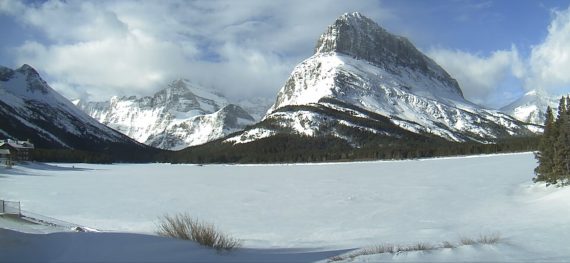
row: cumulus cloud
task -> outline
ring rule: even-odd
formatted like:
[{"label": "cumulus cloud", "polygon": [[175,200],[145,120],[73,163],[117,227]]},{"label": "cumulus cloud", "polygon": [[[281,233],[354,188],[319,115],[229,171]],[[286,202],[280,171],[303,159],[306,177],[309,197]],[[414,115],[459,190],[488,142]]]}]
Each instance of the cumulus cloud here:
[{"label": "cumulus cloud", "polygon": [[526,80],[525,85],[527,89],[539,89],[544,90],[554,95],[569,91],[570,83],[570,8],[562,11],[553,11],[553,19],[548,28],[548,34],[545,40],[540,44],[532,48],[531,55],[529,60],[530,68],[530,73]]},{"label": "cumulus cloud", "polygon": [[123,38],[115,38],[69,44],[53,45],[46,46],[36,42],[27,42],[17,49],[19,64],[29,63],[55,77],[58,82],[67,83],[72,86],[82,86],[90,90],[92,95],[111,94],[124,95],[125,92],[140,93],[148,92],[153,87],[184,73],[186,62],[184,57],[195,52],[176,43],[156,40],[152,38],[147,38],[143,35],[132,34]]},{"label": "cumulus cloud", "polygon": [[431,57],[455,78],[456,78],[462,89],[465,97],[469,100],[481,104],[486,104],[492,96],[496,96],[497,89],[510,75],[521,79],[525,74],[526,70],[521,58],[516,48],[512,46],[511,50],[502,50],[496,51],[487,56],[475,54],[458,50],[434,49],[428,52],[429,56]]},{"label": "cumulus cloud", "polygon": [[[28,63],[40,70],[57,90],[69,97],[90,96],[95,99],[105,99],[112,95],[149,94],[165,86],[167,82],[177,78],[188,78],[207,87],[213,87],[236,99],[253,96],[273,97],[284,82],[295,65],[312,54],[316,39],[335,18],[347,11],[360,11],[381,24],[397,21],[398,17],[375,0],[351,1],[316,0],[312,1],[292,0],[249,0],[239,1],[229,0],[109,1],[49,0],[44,2],[0,0],[0,14],[10,16],[23,25],[42,33],[41,37],[30,38],[24,43],[8,52],[18,64]],[[489,105],[489,101],[502,94],[499,86],[510,79],[518,79],[526,89],[538,88],[554,92],[570,85],[570,75],[565,70],[570,68],[570,49],[566,48],[570,40],[570,10],[554,11],[547,36],[542,43],[532,47],[528,58],[522,58],[516,48],[481,54],[438,48],[426,52],[458,80],[467,98],[477,103]]]},{"label": "cumulus cloud", "polygon": [[[552,20],[548,28],[546,37],[542,42],[530,48],[530,54],[528,58],[522,58],[516,48],[496,51],[487,56],[457,50],[439,49],[433,49],[427,53],[437,62],[444,67],[451,75],[457,79],[466,97],[474,102],[482,104],[489,104],[496,96],[506,96],[501,89],[502,84],[509,78],[517,80],[520,87],[511,87],[511,90],[522,89],[526,91],[539,90],[551,95],[556,96],[570,92],[570,45],[570,6],[567,10],[552,10]],[[505,94],[509,97],[514,94]]]},{"label": "cumulus cloud", "polygon": [[0,12],[11,15],[17,20],[42,32],[47,40],[31,39],[14,50],[15,62],[32,64],[54,80],[54,86],[69,97],[90,94],[97,98],[104,98],[113,95],[147,94],[164,86],[166,82],[176,78],[185,77],[209,87],[215,87],[230,96],[243,97],[258,95],[273,96],[283,84],[296,63],[309,56],[320,33],[341,14],[348,11],[362,11],[375,20],[382,22],[393,17],[374,0],[340,2],[329,0],[301,1],[229,0],[210,1],[206,0],[186,1],[182,0],[160,1],[73,1],[49,0],[45,2],[24,2],[5,0],[0,2]]}]

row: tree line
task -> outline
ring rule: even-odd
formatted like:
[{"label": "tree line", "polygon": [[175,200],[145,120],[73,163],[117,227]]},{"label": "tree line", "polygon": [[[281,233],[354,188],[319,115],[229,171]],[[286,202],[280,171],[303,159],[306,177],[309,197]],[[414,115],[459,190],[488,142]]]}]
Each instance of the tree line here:
[{"label": "tree line", "polygon": [[388,138],[377,139],[361,147],[357,148],[338,138],[330,136],[324,137],[312,137],[288,134],[279,134],[274,136],[249,143],[232,145],[228,143],[217,142],[189,148],[176,152],[163,152],[156,159],[161,162],[184,163],[276,163],[361,161],[366,160],[395,160],[466,155],[506,153],[536,151],[538,146],[539,136],[505,138],[493,143],[463,142],[452,142],[441,140],[416,141],[412,140],[395,140]]}]

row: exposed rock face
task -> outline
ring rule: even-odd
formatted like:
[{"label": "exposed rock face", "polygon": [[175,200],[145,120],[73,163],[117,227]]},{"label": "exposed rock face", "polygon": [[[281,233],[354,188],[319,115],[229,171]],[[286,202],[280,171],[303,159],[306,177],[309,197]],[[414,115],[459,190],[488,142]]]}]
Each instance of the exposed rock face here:
[{"label": "exposed rock face", "polygon": [[331,25],[327,29],[320,37],[315,48],[315,54],[335,52],[345,54],[354,58],[366,60],[386,70],[396,73],[402,68],[406,68],[440,80],[451,92],[461,98],[463,98],[463,94],[456,80],[451,77],[448,73],[431,59],[419,51],[415,47],[407,38],[391,34],[370,19],[361,15],[360,13],[356,13],[345,14],[339,18]]},{"label": "exposed rock face", "polygon": [[263,124],[246,131],[241,135],[227,140],[233,142],[246,142],[284,132],[310,136],[332,135],[352,143],[360,141],[362,136],[384,136],[398,138],[410,133],[437,137],[452,141],[475,141],[486,142],[509,136],[529,135],[540,130],[537,126],[527,125],[500,112],[483,108],[465,100],[457,83],[445,70],[419,51],[406,39],[389,33],[371,20],[358,13],[349,13],[340,17],[322,34],[317,43],[314,55],[297,65],[278,94],[275,102],[264,118]]}]

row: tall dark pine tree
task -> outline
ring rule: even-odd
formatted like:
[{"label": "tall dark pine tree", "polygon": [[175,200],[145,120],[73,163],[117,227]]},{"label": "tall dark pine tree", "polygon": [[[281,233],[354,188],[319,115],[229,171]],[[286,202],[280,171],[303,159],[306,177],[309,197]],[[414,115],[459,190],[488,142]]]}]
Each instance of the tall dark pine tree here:
[{"label": "tall dark pine tree", "polygon": [[534,179],[535,182],[540,181],[546,182],[550,184],[556,182],[551,180],[553,178],[554,156],[554,152],[553,145],[554,145],[555,121],[552,109],[548,106],[546,113],[546,118],[544,126],[544,132],[540,142],[538,151],[535,156],[539,163],[539,166],[535,168],[535,172],[536,176]]},{"label": "tall dark pine tree", "polygon": [[570,177],[570,133],[570,111],[568,108],[570,104],[569,98],[563,97],[560,104],[559,109],[559,115],[556,123],[558,131],[558,135],[556,139],[555,150],[556,148],[556,154],[554,157],[555,164],[554,171],[558,176],[558,179],[567,181]]}]

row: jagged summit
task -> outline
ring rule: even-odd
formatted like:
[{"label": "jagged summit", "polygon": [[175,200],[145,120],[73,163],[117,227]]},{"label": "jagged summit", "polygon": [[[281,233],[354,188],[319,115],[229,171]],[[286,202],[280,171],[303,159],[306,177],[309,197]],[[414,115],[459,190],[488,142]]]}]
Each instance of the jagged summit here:
[{"label": "jagged summit", "polygon": [[336,52],[343,52],[341,51],[349,52],[353,47],[348,45],[349,43],[342,41],[348,39],[355,39],[363,36],[357,36],[367,29],[375,28],[387,33],[384,29],[379,26],[373,21],[357,12],[346,13],[339,17],[333,24],[329,25],[327,29],[320,37],[315,48],[315,53]]},{"label": "jagged summit", "polygon": [[431,59],[419,51],[414,46],[407,38],[391,34],[372,20],[357,12],[346,13],[338,18],[320,37],[315,48],[315,54],[320,54],[334,52],[345,54],[355,58],[362,59],[377,65],[389,71],[396,72],[401,68],[405,68],[420,72],[438,80],[446,84],[452,92],[459,97],[463,98],[462,92],[456,80],[451,77],[448,73]]},{"label": "jagged summit", "polygon": [[8,90],[13,94],[17,95],[21,98],[28,100],[44,100],[49,99],[58,103],[62,104],[68,103],[67,99],[64,98],[54,90],[43,80],[38,71],[28,64],[25,64],[16,69],[11,69],[6,67],[0,66],[0,81],[9,82],[14,82],[10,84],[7,83],[1,86],[5,89]]},{"label": "jagged summit", "polygon": [[20,68],[16,69],[16,71],[24,73],[28,75],[40,76],[39,75],[39,73],[31,66],[27,64],[23,64]]},{"label": "jagged summit", "polygon": [[264,117],[262,122],[227,140],[232,143],[245,143],[282,134],[293,134],[312,137],[333,136],[356,146],[370,143],[369,139],[381,141],[380,146],[391,140],[431,140],[435,138],[461,142],[466,141],[489,142],[505,137],[530,135],[539,130],[536,126],[523,123],[497,111],[489,110],[465,100],[457,82],[442,68],[421,52],[407,39],[390,33],[368,18],[358,13],[347,13],[335,20],[318,39],[314,54],[296,66],[278,94],[275,103]]}]

